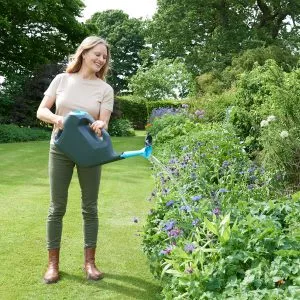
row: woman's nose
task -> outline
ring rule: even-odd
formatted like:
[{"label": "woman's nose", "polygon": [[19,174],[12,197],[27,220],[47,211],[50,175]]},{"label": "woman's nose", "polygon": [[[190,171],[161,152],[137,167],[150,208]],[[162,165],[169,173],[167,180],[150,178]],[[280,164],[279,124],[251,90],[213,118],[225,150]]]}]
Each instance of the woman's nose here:
[{"label": "woman's nose", "polygon": [[102,64],[106,61],[105,60],[103,57],[99,57],[98,59]]}]

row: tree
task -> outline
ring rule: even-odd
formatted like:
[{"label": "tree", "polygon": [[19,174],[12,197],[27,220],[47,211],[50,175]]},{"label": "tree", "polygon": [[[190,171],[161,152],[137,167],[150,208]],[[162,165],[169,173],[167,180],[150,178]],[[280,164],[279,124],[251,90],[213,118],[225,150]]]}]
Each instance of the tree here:
[{"label": "tree", "polygon": [[44,65],[37,69],[28,76],[25,81],[22,85],[22,91],[16,92],[15,90],[14,97],[14,104],[11,109],[8,122],[10,123],[14,123],[19,125],[36,127],[42,125],[48,125],[40,122],[36,117],[36,112],[45,92],[52,80],[58,73],[62,72],[65,67],[65,63],[56,64],[52,64]]},{"label": "tree", "polygon": [[[41,99],[38,99],[28,92],[27,87],[30,87],[31,81],[37,69],[46,64],[50,63],[55,64],[64,60],[66,56],[73,52],[75,45],[83,39],[88,33],[87,28],[81,23],[76,20],[84,6],[83,2],[79,0],[14,0],[10,1],[6,0],[0,0],[0,75],[5,77],[5,82],[0,87],[0,122],[9,122],[14,121],[23,122],[25,117],[27,123],[35,122],[35,117],[32,113],[33,108],[36,108]],[[34,99],[38,102],[33,103]]]},{"label": "tree", "polygon": [[107,40],[111,47],[112,61],[112,66],[110,75],[107,80],[112,84],[116,92],[125,91],[127,90],[128,80],[137,70],[141,63],[141,59],[138,54],[144,47],[144,23],[142,20],[134,18],[130,18],[127,14],[120,10],[107,10],[107,11],[95,13],[86,24],[93,32]]},{"label": "tree", "polygon": [[85,27],[76,20],[84,6],[83,2],[79,0],[14,0],[10,1],[6,0],[0,0],[0,74],[7,76],[12,72],[17,70],[18,73],[27,70],[34,70],[36,66],[45,64],[51,62],[56,62],[61,60],[74,49],[74,44],[79,42],[88,33]]},{"label": "tree", "polygon": [[192,88],[192,76],[187,70],[184,63],[183,63],[178,60],[173,61],[169,59],[162,59],[164,60],[159,60],[150,68],[145,70],[139,69],[137,73],[131,78],[129,86],[132,90],[133,94],[143,97],[150,100],[171,99],[175,99],[182,98],[188,95]]},{"label": "tree", "polygon": [[248,1],[240,0],[158,0],[158,9],[149,28],[147,42],[152,44],[153,51],[158,57],[167,58],[183,57],[191,71],[196,74],[206,72],[215,69],[222,69],[231,63],[231,57],[247,49],[281,43],[281,47],[287,47],[294,50],[298,47],[295,41],[299,41],[300,5],[299,0],[252,0]]}]

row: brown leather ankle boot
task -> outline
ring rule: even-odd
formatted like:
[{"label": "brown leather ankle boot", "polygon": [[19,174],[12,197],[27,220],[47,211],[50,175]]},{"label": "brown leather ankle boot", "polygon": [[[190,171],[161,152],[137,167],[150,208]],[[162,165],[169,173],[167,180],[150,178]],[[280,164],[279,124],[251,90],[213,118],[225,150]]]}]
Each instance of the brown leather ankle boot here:
[{"label": "brown leather ankle boot", "polygon": [[85,259],[84,268],[85,274],[86,272],[87,279],[92,280],[98,280],[103,278],[104,276],[104,274],[98,270],[95,264],[95,255],[96,249],[94,248],[86,248],[84,249],[85,255]]},{"label": "brown leather ankle boot", "polygon": [[44,282],[47,284],[56,283],[59,279],[59,248],[55,249],[52,249],[48,250],[48,268],[44,276]]}]

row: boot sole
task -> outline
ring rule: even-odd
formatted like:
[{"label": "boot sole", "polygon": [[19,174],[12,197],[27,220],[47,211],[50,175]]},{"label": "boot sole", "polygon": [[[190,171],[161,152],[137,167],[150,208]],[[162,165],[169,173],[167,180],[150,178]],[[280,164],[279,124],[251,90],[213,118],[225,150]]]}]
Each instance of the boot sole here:
[{"label": "boot sole", "polygon": [[104,278],[104,275],[100,275],[99,277],[95,278],[91,277],[87,275],[86,274],[86,279],[92,281],[98,281]]},{"label": "boot sole", "polygon": [[55,280],[48,280],[44,279],[44,283],[47,284],[53,284],[58,282],[59,280],[59,278]]},{"label": "boot sole", "polygon": [[93,278],[88,275],[84,267],[82,269],[86,276],[86,279],[92,281],[97,281],[103,279],[105,275],[104,273],[100,273],[102,274],[98,277],[100,278]]}]

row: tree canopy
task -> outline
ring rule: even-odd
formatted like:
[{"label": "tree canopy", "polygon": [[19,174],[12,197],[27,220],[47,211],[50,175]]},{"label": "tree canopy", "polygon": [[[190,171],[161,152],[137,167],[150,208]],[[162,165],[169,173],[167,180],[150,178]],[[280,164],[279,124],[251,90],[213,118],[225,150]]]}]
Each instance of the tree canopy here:
[{"label": "tree canopy", "polygon": [[157,61],[151,68],[144,70],[140,68],[135,75],[131,77],[130,82],[130,87],[135,95],[143,97],[147,99],[153,100],[166,99],[176,99],[186,97],[192,89],[192,75],[188,72],[184,63],[177,60],[173,61],[169,59],[163,59]]},{"label": "tree canopy", "polygon": [[114,88],[116,92],[127,89],[128,82],[128,78],[135,74],[138,68],[141,63],[141,59],[138,54],[143,48],[145,43],[144,38],[143,21],[135,18],[129,18],[129,15],[120,10],[107,10],[107,11],[95,13],[87,22],[87,26],[96,34],[106,39],[111,46],[112,62],[112,66],[110,75],[108,79]]},{"label": "tree canopy", "polygon": [[248,1],[240,0],[213,0],[209,1],[201,0],[158,0],[158,10],[150,24],[147,41],[151,44],[157,56],[171,58],[184,57],[189,67],[194,73],[205,72],[215,68],[222,69],[231,62],[232,56],[246,49],[280,43],[284,46],[294,50],[299,39],[300,9],[300,2],[296,0],[252,0]]},{"label": "tree canopy", "polygon": [[72,51],[73,46],[87,35],[87,30],[83,24],[77,21],[76,17],[79,17],[84,5],[82,1],[78,0],[20,0],[16,1],[0,0],[0,71],[1,75],[7,75],[16,69],[19,73],[23,70],[33,70],[36,66],[61,60]]}]

